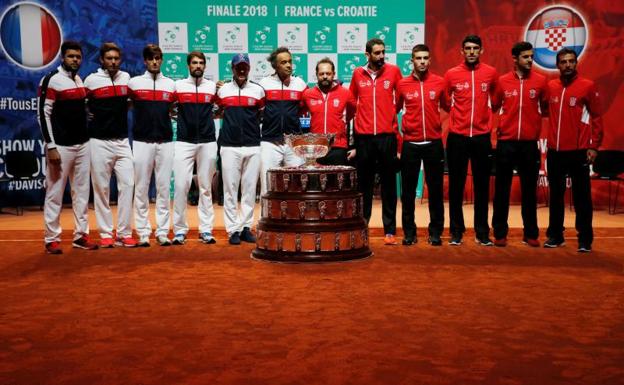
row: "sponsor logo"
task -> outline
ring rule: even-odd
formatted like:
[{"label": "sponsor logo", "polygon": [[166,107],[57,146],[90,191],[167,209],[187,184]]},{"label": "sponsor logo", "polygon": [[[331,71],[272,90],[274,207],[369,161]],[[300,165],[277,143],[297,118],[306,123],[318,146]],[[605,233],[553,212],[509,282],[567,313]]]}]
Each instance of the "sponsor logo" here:
[{"label": "sponsor logo", "polygon": [[23,68],[33,70],[41,69],[51,64],[59,53],[62,40],[60,24],[54,15],[46,8],[38,4],[27,2],[19,2],[7,8],[0,18],[0,45],[10,61]]},{"label": "sponsor logo", "polygon": [[158,26],[159,40],[159,44],[164,54],[165,53],[184,53],[188,52],[188,44],[187,23],[159,23]]}]

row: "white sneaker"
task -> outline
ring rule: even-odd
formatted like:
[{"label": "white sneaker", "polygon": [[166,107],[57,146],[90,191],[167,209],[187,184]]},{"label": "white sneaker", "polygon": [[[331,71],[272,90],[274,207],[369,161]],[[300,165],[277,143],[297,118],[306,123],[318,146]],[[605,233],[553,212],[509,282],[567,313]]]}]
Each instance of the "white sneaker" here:
[{"label": "white sneaker", "polygon": [[185,244],[186,238],[185,234],[180,233],[175,235],[172,242],[174,246],[175,245],[181,245]]},{"label": "white sneaker", "polygon": [[138,247],[149,247],[150,245],[149,240],[149,236],[141,236],[137,244]]},{"label": "white sneaker", "polygon": [[156,238],[160,246],[170,246],[171,244],[171,240],[165,235],[158,235]]}]

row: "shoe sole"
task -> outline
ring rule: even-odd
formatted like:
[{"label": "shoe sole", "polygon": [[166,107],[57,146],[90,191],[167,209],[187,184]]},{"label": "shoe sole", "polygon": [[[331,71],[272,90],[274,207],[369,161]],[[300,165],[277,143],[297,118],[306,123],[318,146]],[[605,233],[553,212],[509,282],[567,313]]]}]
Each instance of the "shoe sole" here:
[{"label": "shoe sole", "polygon": [[49,254],[56,255],[63,254],[62,250],[47,250],[46,248],[46,253]]},{"label": "shoe sole", "polygon": [[172,241],[172,244],[175,245],[184,245],[185,243],[185,241],[179,241],[176,240]]},{"label": "shoe sole", "polygon": [[73,243],[72,242],[72,247],[75,248],[77,248],[85,250],[94,250],[98,249],[98,246],[92,247],[94,246],[90,247],[84,246]]},{"label": "shoe sole", "polygon": [[213,238],[214,239],[206,240],[201,240],[200,238],[200,242],[204,244],[215,244],[216,242],[217,241]]},{"label": "shoe sole", "polygon": [[492,242],[486,243],[482,242],[477,239],[475,239],[476,244],[483,246],[490,247],[490,246],[494,246],[494,243]]},{"label": "shoe sole", "polygon": [[554,245],[546,244],[544,244],[544,248],[556,248],[565,246],[565,242],[562,242],[562,243]]},{"label": "shoe sole", "polygon": [[138,243],[133,245],[125,244],[121,242],[116,242],[115,245],[116,247],[120,247],[131,248],[138,247],[139,245]]},{"label": "shoe sole", "polygon": [[454,246],[458,246],[462,245],[463,241],[455,242],[457,241],[449,241],[449,245]]}]

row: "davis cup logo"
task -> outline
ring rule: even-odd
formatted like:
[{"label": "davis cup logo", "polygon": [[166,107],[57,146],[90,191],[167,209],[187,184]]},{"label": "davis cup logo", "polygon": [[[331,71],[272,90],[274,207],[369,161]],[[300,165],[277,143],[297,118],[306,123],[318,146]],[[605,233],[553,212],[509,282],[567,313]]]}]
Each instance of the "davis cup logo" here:
[{"label": "davis cup logo", "polygon": [[38,4],[30,2],[20,2],[6,9],[0,18],[0,44],[8,59],[20,67],[28,69],[41,69],[51,64],[59,53],[62,38],[60,24],[50,11]]},{"label": "davis cup logo", "polygon": [[525,34],[525,40],[534,45],[534,63],[543,68],[549,70],[556,70],[556,53],[563,48],[569,48],[574,50],[580,58],[587,43],[588,32],[587,25],[580,13],[574,9],[567,6],[557,5],[544,8],[536,13],[528,24]]}]

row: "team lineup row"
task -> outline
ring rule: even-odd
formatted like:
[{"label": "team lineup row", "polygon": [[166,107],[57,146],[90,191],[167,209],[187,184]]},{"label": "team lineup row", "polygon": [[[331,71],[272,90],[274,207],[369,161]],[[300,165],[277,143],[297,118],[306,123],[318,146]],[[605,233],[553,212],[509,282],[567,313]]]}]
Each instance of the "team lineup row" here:
[{"label": "team lineup row", "polygon": [[[282,166],[297,166],[304,162],[284,142],[284,134],[301,132],[300,115],[310,113],[310,132],[335,134],[336,138],[329,153],[318,163],[332,165],[356,164],[359,189],[364,197],[363,217],[370,221],[375,173],[379,170],[385,245],[395,245],[397,196],[395,174],[400,170],[402,181],[402,209],[403,245],[416,243],[414,200],[422,163],[428,190],[430,219],[428,243],[439,247],[444,223],[443,190],[444,152],[439,110],[449,111],[447,146],[450,230],[450,245],[461,245],[465,230],[462,204],[469,160],[473,175],[475,241],[486,246],[507,244],[509,200],[513,170],[517,169],[521,182],[524,243],[540,247],[536,210],[536,195],[540,158],[538,147],[542,116],[549,116],[548,144],[549,222],[544,247],[564,246],[564,198],[566,177],[571,177],[580,252],[590,251],[593,238],[589,166],[594,161],[603,134],[599,97],[593,82],[576,74],[577,52],[564,48],[556,54],[560,77],[550,81],[532,69],[533,47],[526,41],[512,46],[513,69],[501,77],[493,67],[479,61],[483,48],[480,37],[470,34],[461,42],[462,63],[448,70],[443,77],[430,72],[431,51],[422,43],[412,49],[413,73],[403,78],[398,67],[385,62],[385,42],[373,38],[366,43],[367,64],[355,69],[348,90],[335,77],[334,62],[324,58],[316,64],[317,86],[310,88],[299,78],[292,75],[292,56],[286,47],[277,48],[267,58],[275,72],[256,83],[248,80],[250,65],[248,54],[240,53],[232,57],[232,81],[213,82],[204,78],[205,58],[201,52],[191,52],[187,57],[189,77],[175,82],[161,74],[162,50],[150,43],[143,50],[146,73],[132,78],[120,69],[121,49],[113,43],[104,43],[100,49],[101,68],[82,82],[77,73],[83,57],[78,42],[63,42],[61,66],[43,78],[40,85],[39,119],[46,144],[47,166],[47,187],[44,207],[46,252],[61,254],[59,223],[63,191],[68,177],[71,183],[75,225],[73,247],[94,249],[99,246],[90,240],[87,216],[90,179],[93,185],[95,208],[101,247],[126,246],[148,246],[152,228],[148,216],[149,205],[148,188],[153,171],[157,185],[155,240],[161,245],[184,244],[189,228],[186,217],[187,196],[196,164],[199,190],[199,232],[202,243],[214,243],[211,181],[220,155],[224,190],[224,221],[230,244],[256,241],[252,230],[257,181],[260,176],[262,194],[267,191],[267,169]],[[491,113],[500,113],[497,135],[493,231],[495,240],[491,241],[488,213],[491,153]],[[109,201],[109,182],[114,171],[118,182],[118,221],[115,231]],[[174,172],[173,241],[170,237],[170,178]],[[128,140],[128,99],[133,106],[132,148]],[[171,114],[174,104],[177,111],[177,137],[174,143]],[[214,117],[223,118],[218,137],[215,133]],[[353,119],[353,138],[349,138],[348,122]],[[138,239],[132,238],[132,213]],[[400,132],[397,119],[398,111],[403,111]]]}]

